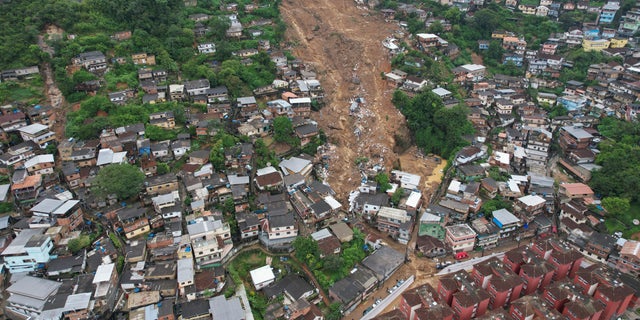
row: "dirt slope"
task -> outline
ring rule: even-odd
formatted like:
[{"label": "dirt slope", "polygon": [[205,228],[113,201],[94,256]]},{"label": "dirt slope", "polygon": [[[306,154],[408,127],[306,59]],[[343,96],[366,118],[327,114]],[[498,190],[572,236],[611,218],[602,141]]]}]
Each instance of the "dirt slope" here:
[{"label": "dirt slope", "polygon": [[[298,1],[284,0],[281,7],[281,12],[287,25],[287,40],[293,44],[292,48],[293,54],[307,63],[314,65],[328,97],[326,106],[317,114],[313,116],[328,135],[329,141],[337,146],[330,161],[328,181],[339,195],[346,195],[360,183],[360,175],[354,164],[357,157],[367,157],[373,161],[382,163],[389,169],[397,156],[393,151],[395,143],[394,135],[408,136],[404,118],[390,102],[393,90],[382,80],[381,73],[390,71],[389,56],[381,42],[398,28],[395,24],[386,22],[374,12],[356,6],[353,1],[343,0],[324,0],[308,1],[303,4]],[[349,100],[355,97],[364,97],[366,102],[361,111],[360,118],[349,116]],[[362,132],[358,138],[354,133],[356,127]],[[351,81],[355,77],[360,79],[359,85]],[[431,172],[424,172],[427,177]]]}]

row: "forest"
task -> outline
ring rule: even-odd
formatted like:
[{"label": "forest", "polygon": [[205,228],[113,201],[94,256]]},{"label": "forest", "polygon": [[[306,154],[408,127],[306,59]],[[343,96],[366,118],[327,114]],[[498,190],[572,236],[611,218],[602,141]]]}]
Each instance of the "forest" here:
[{"label": "forest", "polygon": [[474,132],[473,126],[467,119],[467,108],[461,105],[450,108],[445,108],[440,98],[430,91],[424,91],[411,98],[401,91],[396,91],[393,95],[392,102],[402,113],[406,117],[409,128],[412,133],[415,144],[426,153],[431,153],[440,155],[445,158],[450,158],[461,148],[469,143],[463,139],[463,136]]}]

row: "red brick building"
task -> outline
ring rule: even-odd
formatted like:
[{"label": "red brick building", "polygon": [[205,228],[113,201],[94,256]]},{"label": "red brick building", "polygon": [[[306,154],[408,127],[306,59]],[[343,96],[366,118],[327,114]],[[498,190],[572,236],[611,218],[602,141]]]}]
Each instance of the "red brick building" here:
[{"label": "red brick building", "polygon": [[490,296],[490,308],[494,309],[503,307],[512,301],[520,297],[523,286],[523,280],[514,272],[500,260],[494,257],[475,265],[472,273],[473,279],[476,285],[486,290]]},{"label": "red brick building", "polygon": [[448,306],[437,302],[438,297],[435,289],[429,285],[426,284],[404,293],[401,295],[400,302],[397,309],[402,313],[404,317],[403,319],[412,320],[423,319],[421,320],[432,319],[439,319],[452,320],[454,315],[453,310]]},{"label": "red brick building", "polygon": [[548,304],[538,295],[527,295],[513,302],[510,306],[508,312],[512,319],[517,320],[545,319],[549,320],[564,319],[562,315],[556,310],[552,308],[549,308]]},{"label": "red brick building", "polygon": [[490,296],[487,291],[476,285],[471,276],[466,271],[459,271],[455,273],[443,276],[440,280],[438,287],[437,293],[440,301],[449,304],[453,310],[455,319],[460,320],[468,320],[477,316],[481,316],[487,311],[490,301]]}]

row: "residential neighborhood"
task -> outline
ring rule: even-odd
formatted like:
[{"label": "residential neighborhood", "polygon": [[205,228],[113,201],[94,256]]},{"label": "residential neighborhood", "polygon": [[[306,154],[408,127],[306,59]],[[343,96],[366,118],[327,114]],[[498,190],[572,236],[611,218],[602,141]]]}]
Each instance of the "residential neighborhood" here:
[{"label": "residential neighborhood", "polygon": [[[636,190],[640,187],[639,56],[636,34],[640,25],[640,5],[634,2],[470,1],[385,2],[371,0],[340,3],[330,0],[306,6],[289,2],[248,1],[209,4],[192,0],[140,3],[139,21],[131,18],[132,11],[114,3],[95,8],[96,23],[57,20],[37,11],[43,33],[29,26],[37,59],[3,62],[10,50],[0,49],[0,319],[408,319],[634,319],[640,316],[640,202]],[[21,4],[0,1],[0,6],[13,10]],[[79,12],[91,4],[71,4]]]}]

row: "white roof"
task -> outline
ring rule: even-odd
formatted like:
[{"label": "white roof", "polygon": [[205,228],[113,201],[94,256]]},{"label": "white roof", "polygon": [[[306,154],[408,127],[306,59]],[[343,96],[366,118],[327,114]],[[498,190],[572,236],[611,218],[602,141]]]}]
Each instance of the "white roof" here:
[{"label": "white roof", "polygon": [[460,191],[461,183],[461,182],[454,179],[455,180],[452,180],[448,188],[448,191],[455,192],[453,193],[457,193]]},{"label": "white roof", "polygon": [[119,163],[123,163],[127,153],[126,151],[114,153],[111,149],[101,149],[98,154],[97,163],[96,165],[99,166],[109,164]]},{"label": "white roof", "polygon": [[38,155],[31,158],[26,161],[24,165],[27,168],[42,163],[53,163],[54,161],[54,156],[51,154],[44,154],[42,155]]},{"label": "white roof", "polygon": [[342,207],[342,205],[332,196],[328,196],[324,198],[325,202],[326,202],[330,205],[332,210],[336,210]]},{"label": "white roof", "polygon": [[311,163],[311,161],[304,159],[296,157],[291,157],[290,159],[286,159],[282,161],[281,161],[279,165],[282,171],[287,175],[289,174],[288,170],[290,170],[294,172],[295,173],[299,173],[307,166]]},{"label": "white roof", "polygon": [[425,39],[435,38],[439,38],[440,37],[434,34],[428,33],[419,33],[415,35],[417,36],[417,37]]},{"label": "white roof", "polygon": [[6,215],[4,216],[0,216],[0,230],[8,228],[9,224],[9,221],[10,215]]},{"label": "white roof", "polygon": [[257,169],[256,174],[256,176],[261,176],[275,172],[277,172],[277,170],[276,168],[272,166],[268,166],[268,167]]},{"label": "white roof", "polygon": [[509,180],[507,183],[509,188],[511,192],[520,192],[519,185],[518,187],[518,182],[514,180]]},{"label": "white roof", "polygon": [[275,279],[275,276],[270,265],[266,265],[264,266],[250,271],[250,273],[251,277],[254,284],[254,285],[266,282]]},{"label": "white roof", "polygon": [[331,234],[327,228],[323,228],[323,229],[317,231],[311,234],[311,236],[314,240],[318,241],[322,239],[327,238],[331,236]]},{"label": "white roof", "polygon": [[464,68],[469,71],[475,71],[483,69],[485,69],[486,68],[482,65],[474,64],[466,64],[460,67]]},{"label": "white roof", "polygon": [[194,279],[194,264],[192,258],[184,258],[177,261],[177,281],[180,283],[192,281],[193,283]]},{"label": "white roof", "polygon": [[250,183],[249,178],[249,176],[239,176],[236,174],[232,175],[228,175],[227,178],[230,185],[241,185],[248,184]]},{"label": "white roof", "polygon": [[426,212],[424,212],[420,219],[420,222],[423,223],[438,223],[441,221],[441,217],[437,215]]},{"label": "white roof", "polygon": [[65,311],[70,311],[87,309],[90,303],[92,292],[87,292],[85,293],[81,293],[70,295],[68,296],[63,309]]},{"label": "white roof", "polygon": [[45,233],[45,230],[40,228],[38,229],[26,229],[22,230],[10,244],[6,247],[4,251],[2,251],[2,255],[20,254],[25,252],[25,246],[32,236]]},{"label": "white roof", "polygon": [[109,281],[115,267],[115,263],[112,263],[108,264],[103,264],[98,267],[92,283],[95,284]]},{"label": "white roof", "polygon": [[247,97],[241,97],[237,98],[237,102],[240,104],[253,104],[257,103],[255,97],[253,96],[249,96]]},{"label": "white roof", "polygon": [[416,208],[418,205],[420,201],[421,197],[421,193],[416,191],[412,191],[406,201],[406,204],[409,208],[410,207]]},{"label": "white roof", "polygon": [[449,90],[439,87],[438,88],[432,89],[432,92],[441,97],[443,96],[450,95],[451,93]]},{"label": "white roof", "polygon": [[495,151],[494,154],[494,158],[499,162],[502,164],[504,164],[508,165],[510,161],[510,157],[508,153],[501,152],[499,151]]},{"label": "white roof", "polygon": [[42,124],[38,123],[35,123],[30,125],[22,127],[18,129],[21,133],[22,132],[29,134],[35,134],[43,130],[48,129],[48,127]]},{"label": "white roof", "polygon": [[0,202],[6,201],[7,199],[7,195],[10,188],[10,184],[4,184],[0,185]]},{"label": "white roof", "polygon": [[501,209],[492,212],[493,218],[497,220],[503,225],[507,225],[520,222],[520,219],[507,210],[505,209]]},{"label": "white roof", "polygon": [[311,103],[311,98],[307,97],[303,97],[301,98],[293,98],[289,99],[289,101],[291,104],[302,103]]},{"label": "white roof", "polygon": [[528,206],[534,206],[539,205],[546,202],[547,201],[543,198],[537,195],[529,195],[521,197],[517,199]]},{"label": "white roof", "polygon": [[10,296],[18,295],[40,300],[43,302],[55,291],[62,285],[62,283],[41,278],[29,276],[24,276],[17,281],[6,290],[13,295]]},{"label": "white roof", "polygon": [[402,79],[402,77],[393,73],[389,72],[390,73],[386,73],[385,76],[394,80],[398,80]]}]

